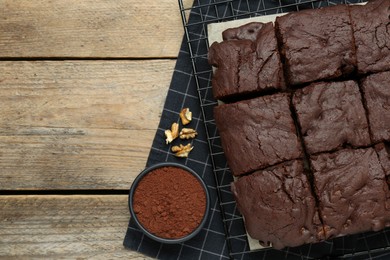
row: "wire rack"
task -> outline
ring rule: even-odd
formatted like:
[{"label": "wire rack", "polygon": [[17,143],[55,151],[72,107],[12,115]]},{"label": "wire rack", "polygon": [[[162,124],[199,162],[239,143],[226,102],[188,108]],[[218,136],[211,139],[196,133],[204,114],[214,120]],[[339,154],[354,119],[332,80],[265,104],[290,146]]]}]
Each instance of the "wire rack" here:
[{"label": "wire rack", "polygon": [[254,251],[250,251],[242,217],[238,211],[232,194],[230,190],[230,184],[233,180],[230,170],[226,162],[213,116],[213,108],[218,104],[212,95],[211,85],[212,69],[207,61],[208,46],[207,29],[207,24],[258,16],[303,10],[303,9],[324,7],[339,4],[350,4],[364,2],[364,0],[260,0],[195,0],[192,6],[185,6],[189,2],[185,0],[178,0],[193,70],[194,77],[198,92],[210,151],[220,204],[231,259],[257,259],[261,258],[280,259],[307,259],[330,258],[336,257],[341,258],[349,258],[374,259],[390,257],[390,228],[379,232],[373,232],[338,238],[320,243],[306,245],[295,248],[287,248],[283,250],[276,250],[269,248]]}]

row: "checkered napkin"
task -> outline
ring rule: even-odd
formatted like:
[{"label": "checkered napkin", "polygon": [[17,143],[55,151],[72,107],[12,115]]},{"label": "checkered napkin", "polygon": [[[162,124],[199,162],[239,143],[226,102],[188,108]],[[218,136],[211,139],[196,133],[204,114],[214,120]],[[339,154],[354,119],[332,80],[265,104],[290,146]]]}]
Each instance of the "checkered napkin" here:
[{"label": "checkered napkin", "polygon": [[[186,165],[192,169],[200,175],[208,186],[211,198],[211,209],[208,220],[205,226],[198,235],[189,241],[184,243],[174,245],[162,244],[155,242],[142,234],[131,220],[124,242],[124,246],[130,249],[135,250],[152,257],[160,259],[229,259],[224,229],[217,197],[216,187],[210,155],[202,117],[196,85],[194,81],[191,63],[186,42],[183,41],[175,68],[174,73],[163,110],[160,123],[153,143],[147,163],[147,167],[162,162],[174,162]],[[165,129],[169,129],[173,122],[179,122],[179,113],[183,107],[188,107],[194,115],[190,124],[186,126],[197,130],[198,136],[194,139],[190,141],[194,147],[188,158],[176,158],[170,151],[171,145],[165,144],[165,137],[164,133]],[[180,140],[174,140],[172,145],[187,144],[187,142]]]},{"label": "checkered napkin", "polygon": [[[157,259],[303,259],[335,259],[335,255],[343,258],[366,259],[390,259],[390,254],[379,250],[389,246],[390,231],[374,232],[339,238],[321,243],[282,250],[275,250],[271,249],[254,252],[249,252],[245,238],[238,244],[228,243],[226,238],[231,237],[235,234],[246,234],[243,225],[229,228],[229,234],[225,234],[224,223],[217,193],[218,185],[214,176],[212,162],[200,105],[205,101],[200,102],[192,65],[190,57],[201,57],[200,62],[196,61],[197,71],[212,71],[207,62],[207,53],[206,40],[191,41],[191,36],[200,39],[206,39],[205,24],[209,20],[222,20],[233,15],[242,15],[249,12],[285,5],[285,8],[274,9],[273,13],[299,10],[298,5],[304,8],[312,8],[340,3],[361,2],[361,0],[342,1],[286,0],[260,0],[256,1],[238,0],[217,1],[213,0],[195,0],[188,23],[196,26],[187,26],[189,38],[184,37],[160,121],[151,149],[147,163],[147,167],[162,162],[174,162],[186,165],[194,170],[203,178],[208,187],[211,198],[211,208],[208,220],[205,226],[198,235],[189,241],[179,244],[162,244],[154,241],[145,236],[135,225],[131,219],[124,241],[124,246],[129,249],[134,250]],[[169,128],[173,122],[179,122],[179,111],[186,106],[193,112],[193,119],[189,126],[197,130],[198,136],[190,141],[194,147],[188,158],[176,158],[170,151],[171,145],[166,145],[164,131]],[[204,77],[198,77],[198,85],[210,86],[211,73],[206,73]],[[179,143],[188,144],[181,140],[174,140],[172,146]],[[226,11],[228,7],[233,8],[233,14]],[[188,40],[190,40],[191,53],[189,50]]]}]

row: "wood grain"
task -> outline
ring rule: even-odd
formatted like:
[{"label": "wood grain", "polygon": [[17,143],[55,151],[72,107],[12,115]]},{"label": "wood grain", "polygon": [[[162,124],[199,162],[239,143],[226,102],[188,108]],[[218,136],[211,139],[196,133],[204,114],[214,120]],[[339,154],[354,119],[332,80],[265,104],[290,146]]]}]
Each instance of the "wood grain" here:
[{"label": "wood grain", "polygon": [[[72,190],[76,194],[81,190],[99,189],[128,189],[134,178],[144,167],[159,120],[176,60],[167,58],[176,58],[182,41],[183,29],[177,1],[167,0],[142,1],[138,0],[36,0],[0,0],[0,101],[0,190],[23,190],[31,194],[39,190],[50,190],[52,194],[59,190]],[[125,249],[122,245],[129,219],[127,195],[22,195],[17,196],[1,195],[0,200],[0,259],[149,259],[140,254]],[[183,0],[185,8],[189,8],[194,0]],[[40,60],[36,61],[19,61],[15,60]]]},{"label": "wood grain", "polygon": [[[0,57],[148,57],[177,57],[183,34],[183,29],[177,0],[155,0],[151,1],[135,0],[87,0],[83,1],[73,0],[39,0],[35,1],[25,0],[0,0]],[[185,0],[187,6],[192,1]]]},{"label": "wood grain", "polygon": [[23,258],[34,259],[115,259],[119,258],[128,259],[146,259],[143,255],[126,249],[122,245],[129,219],[126,195],[107,195],[104,196],[0,196],[0,258],[11,259],[19,259]]},{"label": "wood grain", "polygon": [[144,167],[159,120],[173,71],[174,60],[142,60],[138,61],[17,61],[0,63],[0,170],[0,190],[29,189],[128,189],[133,179]]}]

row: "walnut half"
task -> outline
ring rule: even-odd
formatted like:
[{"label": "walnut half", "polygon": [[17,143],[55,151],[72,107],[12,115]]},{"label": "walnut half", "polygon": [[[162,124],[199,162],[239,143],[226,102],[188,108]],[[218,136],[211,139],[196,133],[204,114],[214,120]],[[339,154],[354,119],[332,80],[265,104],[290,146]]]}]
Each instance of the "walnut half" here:
[{"label": "walnut half", "polygon": [[190,152],[194,147],[190,143],[186,145],[185,146],[181,144],[178,146],[174,146],[171,148],[172,152],[174,152],[176,157],[188,157],[188,156]]},{"label": "walnut half", "polygon": [[168,144],[170,143],[179,136],[179,124],[177,123],[173,123],[170,130],[169,129],[164,131],[166,138],[166,144]]},{"label": "walnut half", "polygon": [[180,132],[179,136],[181,140],[182,139],[186,139],[195,138],[198,133],[193,129],[189,128],[183,128]]},{"label": "walnut half", "polygon": [[183,108],[180,113],[180,117],[183,125],[186,125],[190,123],[192,119],[192,112],[188,109],[190,108]]}]

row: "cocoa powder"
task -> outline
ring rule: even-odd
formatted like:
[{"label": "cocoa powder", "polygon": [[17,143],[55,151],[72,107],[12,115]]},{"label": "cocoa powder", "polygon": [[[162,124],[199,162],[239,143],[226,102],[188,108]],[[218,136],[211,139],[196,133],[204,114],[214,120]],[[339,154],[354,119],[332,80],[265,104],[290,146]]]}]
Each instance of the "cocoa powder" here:
[{"label": "cocoa powder", "polygon": [[142,226],[151,233],[162,238],[176,239],[186,236],[196,229],[202,220],[205,213],[206,205],[206,195],[200,182],[192,174],[181,168],[168,166],[153,170],[142,178],[135,190],[133,200],[133,208],[137,218]]}]

